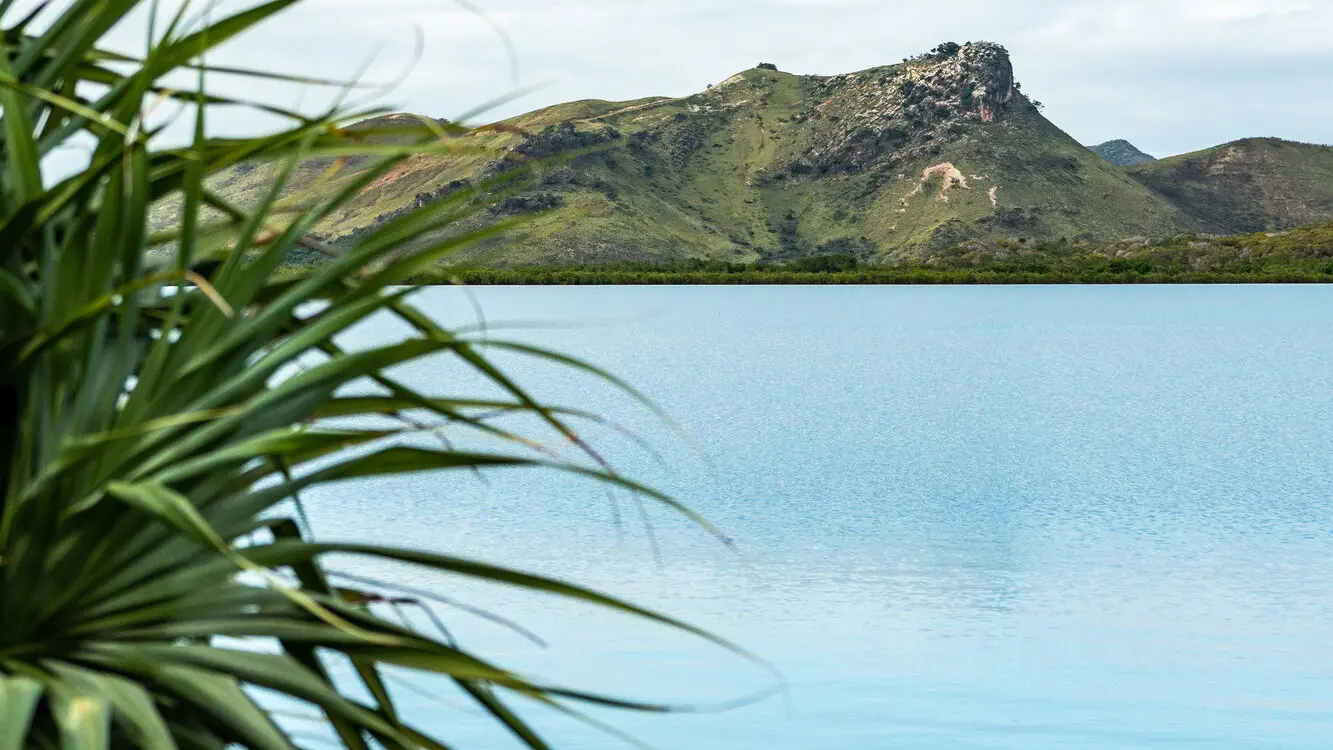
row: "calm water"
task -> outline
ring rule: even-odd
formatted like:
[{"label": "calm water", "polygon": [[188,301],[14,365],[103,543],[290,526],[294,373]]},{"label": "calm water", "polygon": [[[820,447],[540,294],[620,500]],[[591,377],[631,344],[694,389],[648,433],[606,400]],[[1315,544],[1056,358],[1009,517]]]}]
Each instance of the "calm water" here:
[{"label": "calm water", "polygon": [[[548,400],[596,407],[640,433],[661,451],[660,462],[610,428],[587,433],[620,468],[680,496],[733,536],[740,553],[732,554],[661,507],[646,507],[578,480],[533,473],[434,476],[343,486],[310,502],[316,530],[325,539],[360,538],[457,552],[578,579],[684,617],[741,643],[773,663],[785,680],[786,695],[734,710],[657,718],[596,713],[659,747],[707,750],[910,748],[1333,748],[1333,287],[485,288],[476,294],[496,337],[539,342],[588,358],[631,380],[681,423],[683,439],[629,399],[584,377],[509,356],[500,360]],[[773,684],[763,670],[693,640],[591,609],[347,560],[341,567],[388,576],[492,609],[529,627],[548,642],[546,649],[467,614],[442,610],[453,633],[494,659],[544,677],[632,697],[707,707]],[[443,686],[414,676],[401,698],[420,722],[461,747],[508,748],[518,745]],[[544,710],[522,707],[560,747],[591,749],[625,745]],[[401,372],[405,380],[438,393],[476,392],[476,383],[442,360]],[[444,322],[467,324],[476,314],[460,291],[432,290],[417,301]],[[506,327],[506,322],[537,320],[575,323],[549,331]],[[383,326],[359,331],[359,344],[398,335]]]}]

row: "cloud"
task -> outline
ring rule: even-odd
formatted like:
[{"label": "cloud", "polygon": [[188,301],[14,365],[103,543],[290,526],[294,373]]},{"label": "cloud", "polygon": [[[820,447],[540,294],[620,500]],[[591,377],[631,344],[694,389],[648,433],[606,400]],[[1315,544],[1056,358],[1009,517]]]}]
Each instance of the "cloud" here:
[{"label": "cloud", "polygon": [[[232,62],[273,65],[292,71],[339,76],[353,76],[376,48],[384,48],[364,74],[371,79],[389,79],[411,66],[411,72],[385,100],[393,106],[435,116],[450,116],[516,88],[508,53],[492,25],[503,27],[516,49],[520,85],[550,82],[535,93],[495,108],[496,118],[561,101],[582,98],[620,99],[692,93],[762,60],[799,73],[839,73],[895,62],[947,40],[985,39],[1008,45],[1025,90],[1048,105],[1047,115],[1084,143],[1125,136],[1156,155],[1184,152],[1243,136],[1269,135],[1333,143],[1333,48],[1333,3],[1323,0],[1064,0],[954,0],[938,3],[866,0],[475,0],[485,18],[449,0],[307,0],[255,35],[229,44],[221,56]],[[255,86],[248,93],[294,103],[295,91]],[[412,58],[414,28],[426,43],[420,59]],[[307,107],[328,100],[331,94],[306,91]],[[240,128],[245,119],[221,120]],[[220,8],[241,7],[233,0]]]}]

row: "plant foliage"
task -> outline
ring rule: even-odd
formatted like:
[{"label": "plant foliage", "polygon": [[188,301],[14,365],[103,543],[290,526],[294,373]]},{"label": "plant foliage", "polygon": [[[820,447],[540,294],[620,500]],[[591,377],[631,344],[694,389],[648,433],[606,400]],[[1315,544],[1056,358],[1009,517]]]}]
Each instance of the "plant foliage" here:
[{"label": "plant foliage", "polygon": [[[408,472],[533,466],[574,472],[679,505],[615,475],[581,440],[571,423],[579,413],[540,404],[491,362],[475,337],[441,327],[406,303],[403,282],[477,236],[439,231],[479,209],[478,191],[502,200],[519,171],[386,222],[351,246],[333,250],[311,238],[308,229],[413,154],[456,149],[460,126],[427,120],[381,141],[343,125],[375,113],[332,110],[314,118],[269,108],[290,124],[264,138],[210,138],[204,121],[212,107],[240,103],[204,92],[206,79],[220,75],[276,78],[269,73],[207,68],[207,51],[290,6],[296,0],[271,0],[220,18],[161,17],[143,57],[113,53],[103,47],[108,31],[145,5],[138,0],[72,0],[5,23],[0,61],[0,629],[0,748],[292,748],[294,738],[247,687],[263,687],[319,709],[345,748],[443,748],[398,713],[384,681],[386,669],[404,667],[446,676],[532,748],[546,744],[509,706],[515,695],[570,712],[580,703],[663,710],[541,683],[388,616],[378,608],[386,593],[338,588],[320,563],[336,552],[404,562],[446,574],[520,587],[596,604],[696,632],[685,625],[575,585],[439,554],[380,546],[318,544],[298,522],[300,492],[321,484]],[[210,191],[205,176],[236,164],[278,162],[285,174],[317,157],[334,173],[351,157],[378,160],[338,194],[300,205],[283,202],[281,178],[256,205],[235,206]],[[509,394],[500,401],[419,392],[385,374],[392,367],[432,354],[455,357]],[[415,332],[405,340],[355,352],[338,348],[337,335],[374,315],[395,316]],[[533,439],[496,425],[494,414],[532,415],[587,456],[581,462],[533,452]],[[401,436],[444,427],[487,435],[513,450],[481,453],[417,445]],[[194,113],[193,140],[181,148],[160,147],[163,129],[145,115],[164,99]],[[79,141],[93,144],[86,166],[64,177],[43,170],[54,152]],[[148,234],[148,208],[171,196],[181,199],[178,226],[160,235]],[[327,261],[300,273],[275,273],[296,250],[328,255]],[[360,685],[340,685],[329,675],[330,656],[350,665]],[[497,346],[591,371],[588,366],[540,350],[492,341]],[[273,650],[224,648],[220,636],[271,644]],[[374,418],[376,427],[329,427],[330,418]],[[14,16],[11,0],[1,0],[0,17]]]}]

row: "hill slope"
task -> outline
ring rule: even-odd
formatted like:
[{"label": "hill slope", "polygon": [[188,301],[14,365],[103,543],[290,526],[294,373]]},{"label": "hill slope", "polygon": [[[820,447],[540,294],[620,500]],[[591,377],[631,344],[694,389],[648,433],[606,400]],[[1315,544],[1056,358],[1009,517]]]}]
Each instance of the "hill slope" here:
[{"label": "hill slope", "polygon": [[1139,149],[1131,143],[1123,139],[1119,139],[1106,142],[1089,148],[1108,162],[1116,166],[1135,166],[1155,162],[1155,158]]},{"label": "hill slope", "polygon": [[1192,216],[1211,233],[1236,233],[1282,230],[1301,225],[1333,220],[1333,147],[1297,143],[1270,138],[1242,140],[1198,152],[1174,157],[1131,169],[1130,174]]},{"label": "hill slope", "polygon": [[[694,258],[742,263],[777,262],[824,254],[853,254],[866,263],[926,257],[970,241],[1037,239],[1107,242],[1133,236],[1164,236],[1193,231],[1248,231],[1251,223],[1223,221],[1239,208],[1209,209],[1210,192],[1226,191],[1209,182],[1178,188],[1170,160],[1128,170],[1110,164],[1054,126],[1021,91],[1005,48],[986,43],[947,45],[903,63],[839,76],[798,76],[770,69],[747,70],[693,96],[617,102],[587,100],[545,108],[457,138],[455,153],[417,156],[362,190],[353,205],[316,228],[332,242],[355,237],[360,230],[527,164],[535,164],[536,182],[473,221],[474,225],[513,215],[534,214],[532,221],[459,259],[490,264],[576,264],[627,261],[678,261]],[[285,200],[299,202],[342,188],[370,161],[316,162],[301,165]],[[256,199],[278,171],[274,164],[217,176],[214,189],[241,204]],[[1318,195],[1312,205],[1285,205],[1282,226],[1320,219]],[[367,129],[422,119],[395,114],[364,125]],[[555,163],[550,157],[579,154]]]},{"label": "hill slope", "polygon": [[1128,234],[1167,234],[1189,226],[1188,220],[1163,200],[1099,159],[1046,120],[1016,88],[1007,53],[995,45],[976,44],[897,65],[826,78],[755,69],[739,74],[704,93],[679,100],[661,100],[617,109],[574,123],[556,123],[564,113],[540,111],[511,124],[547,127],[516,147],[538,157],[555,151],[558,140],[573,146],[603,144],[608,150],[545,175],[541,205],[563,204],[531,230],[510,238],[504,260],[538,263],[705,257],[736,261],[785,260],[828,252],[852,252],[868,260],[926,253],[965,241],[1024,235],[1108,240]]}]

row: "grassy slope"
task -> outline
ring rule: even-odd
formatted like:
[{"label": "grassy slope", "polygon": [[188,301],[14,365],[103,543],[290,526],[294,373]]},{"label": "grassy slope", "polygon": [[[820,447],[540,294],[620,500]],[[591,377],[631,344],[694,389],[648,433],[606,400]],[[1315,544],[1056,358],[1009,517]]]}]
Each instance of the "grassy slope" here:
[{"label": "grassy slope", "polygon": [[[977,140],[960,145],[954,160],[964,173],[986,175],[980,186],[996,186],[997,208],[993,210],[985,193],[978,188],[966,194],[970,218],[981,223],[982,232],[973,234],[981,239],[991,240],[1015,237],[1067,238],[1101,242],[1133,235],[1169,235],[1193,227],[1190,221],[1168,203],[1127,179],[1122,170],[1105,162],[1025,104],[1020,104],[1009,116],[981,131]],[[925,225],[945,219],[938,205],[935,212],[925,214]]]},{"label": "grassy slope", "polygon": [[1271,231],[1333,219],[1333,148],[1265,138],[1243,140],[1133,168],[1130,174],[1196,217],[1208,231],[1219,233]]}]

